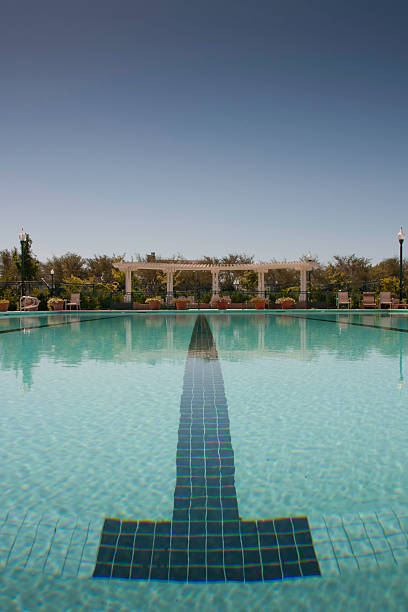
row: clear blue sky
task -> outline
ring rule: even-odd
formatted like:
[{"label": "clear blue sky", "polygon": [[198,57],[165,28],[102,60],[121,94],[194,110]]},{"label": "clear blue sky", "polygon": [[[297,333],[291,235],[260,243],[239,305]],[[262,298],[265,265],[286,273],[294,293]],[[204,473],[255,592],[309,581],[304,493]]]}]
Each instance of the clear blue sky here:
[{"label": "clear blue sky", "polygon": [[401,224],[408,230],[408,5],[407,1],[271,0],[120,0],[1,0],[0,5],[0,196],[1,206],[0,249],[14,246],[21,226],[33,237],[33,250],[41,259],[70,250],[89,256],[102,253],[158,253],[168,256],[179,251],[189,258],[245,251],[258,259],[295,259],[310,250],[325,263],[332,255],[356,253],[371,258],[373,262],[398,253],[397,233]]}]

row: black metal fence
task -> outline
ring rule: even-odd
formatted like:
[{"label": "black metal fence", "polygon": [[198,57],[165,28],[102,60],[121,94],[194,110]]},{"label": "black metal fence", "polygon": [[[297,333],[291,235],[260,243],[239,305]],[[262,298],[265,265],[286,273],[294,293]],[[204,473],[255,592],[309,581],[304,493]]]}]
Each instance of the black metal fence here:
[{"label": "black metal fence", "polygon": [[[9,310],[17,310],[19,306],[19,299],[22,294],[36,296],[39,300],[39,310],[48,310],[47,300],[51,297],[59,297],[68,301],[72,293],[80,293],[81,309],[96,309],[147,308],[146,301],[150,298],[158,296],[167,308],[176,308],[175,300],[182,296],[188,297],[199,308],[208,307],[212,296],[211,288],[198,286],[185,290],[175,290],[170,300],[166,293],[165,289],[140,288],[133,290],[131,294],[126,294],[123,286],[118,284],[106,285],[99,283],[62,283],[50,284],[44,281],[26,281],[23,286],[21,282],[13,281],[0,281],[0,300],[5,299],[9,301]],[[254,307],[253,298],[267,298],[266,308],[278,308],[282,306],[275,300],[286,296],[294,299],[294,307],[311,308],[337,308],[338,287],[322,288],[312,288],[301,296],[299,288],[295,287],[281,287],[275,286],[261,293],[254,290],[242,289],[224,290],[219,293],[220,297],[228,295],[231,301],[231,307],[238,307],[249,308]],[[363,292],[368,291],[374,292],[378,301],[381,286],[377,283],[363,283],[360,287],[348,289],[352,308],[362,308]],[[403,296],[406,300],[406,290]]]}]

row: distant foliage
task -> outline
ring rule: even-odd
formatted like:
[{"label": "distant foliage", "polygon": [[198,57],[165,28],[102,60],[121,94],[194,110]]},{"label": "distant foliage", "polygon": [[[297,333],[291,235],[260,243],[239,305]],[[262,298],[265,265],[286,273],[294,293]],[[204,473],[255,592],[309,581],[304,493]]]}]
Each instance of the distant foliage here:
[{"label": "distant foliage", "polygon": [[391,277],[382,278],[380,281],[380,287],[381,291],[389,291],[395,294],[399,294],[399,290],[400,284],[399,280],[400,279],[395,276],[389,276]]},{"label": "distant foliage", "polygon": [[[125,275],[112,266],[116,262],[130,259],[142,262],[173,262],[187,261],[183,255],[178,253],[167,259],[153,253],[144,255],[136,254],[132,259],[124,255],[110,255],[101,254],[86,258],[76,253],[68,252],[61,256],[53,256],[43,263],[39,262],[33,253],[31,239],[28,235],[24,245],[24,259],[25,279],[28,284],[26,290],[37,296],[45,307],[48,298],[54,294],[68,299],[72,293],[80,292],[82,308],[109,308],[124,301]],[[312,258],[316,268],[308,275],[308,299],[331,306],[338,289],[344,289],[352,292],[371,291],[390,291],[398,296],[399,290],[399,259],[395,257],[387,258],[373,266],[368,258],[352,255],[335,255],[327,265],[320,264],[317,258]],[[17,308],[20,293],[21,269],[21,254],[19,245],[13,249],[0,251],[0,298],[10,299],[10,310]],[[250,270],[237,271],[220,271],[219,276],[219,292],[230,296],[233,302],[240,303],[248,301],[258,290],[258,275]],[[179,271],[174,274],[174,297],[182,295],[191,296],[203,303],[208,303],[212,294],[212,280],[210,271]],[[143,303],[155,294],[164,298],[166,294],[166,274],[160,270],[140,270],[132,274],[132,295],[135,302]],[[290,296],[299,299],[299,271],[280,269],[265,273],[265,291],[273,300],[278,296]],[[254,256],[243,253],[230,253],[222,257],[203,256],[199,261],[203,263],[226,265],[255,263]],[[403,263],[404,296],[408,287],[408,263],[405,259]],[[302,255],[299,260],[307,261],[310,256]],[[52,285],[51,270],[55,271]]]}]

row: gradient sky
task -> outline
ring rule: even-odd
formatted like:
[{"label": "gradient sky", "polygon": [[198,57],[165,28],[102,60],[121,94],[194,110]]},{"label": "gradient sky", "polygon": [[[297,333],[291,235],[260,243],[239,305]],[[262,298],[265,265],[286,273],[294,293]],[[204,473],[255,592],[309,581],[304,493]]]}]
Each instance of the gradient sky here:
[{"label": "gradient sky", "polygon": [[0,250],[15,245],[21,226],[32,235],[34,252],[42,259],[72,251],[88,256],[104,253],[133,254],[153,251],[166,257],[178,252],[189,258],[246,251],[258,260],[293,260],[310,251],[325,263],[332,255],[356,253],[371,258],[373,263],[398,253],[397,233],[401,224],[408,230],[408,1],[250,0],[0,0]]}]

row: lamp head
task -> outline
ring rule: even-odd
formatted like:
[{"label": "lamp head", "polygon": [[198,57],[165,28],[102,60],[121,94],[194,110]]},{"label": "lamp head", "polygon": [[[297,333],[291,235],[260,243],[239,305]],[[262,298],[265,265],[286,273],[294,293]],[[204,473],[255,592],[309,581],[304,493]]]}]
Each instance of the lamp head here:
[{"label": "lamp head", "polygon": [[397,235],[399,242],[402,244],[405,238],[405,235],[401,226],[400,230]]},{"label": "lamp head", "polygon": [[26,240],[26,234],[23,229],[23,227],[19,235],[20,242],[25,242]]},{"label": "lamp head", "polygon": [[54,275],[54,269],[52,268],[50,272],[53,277]]}]

